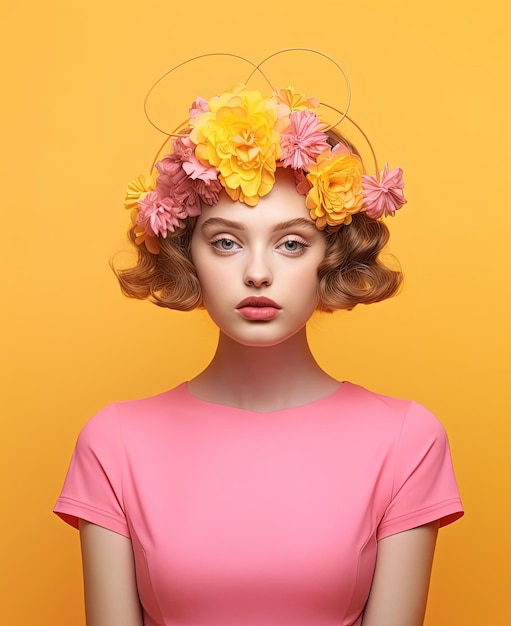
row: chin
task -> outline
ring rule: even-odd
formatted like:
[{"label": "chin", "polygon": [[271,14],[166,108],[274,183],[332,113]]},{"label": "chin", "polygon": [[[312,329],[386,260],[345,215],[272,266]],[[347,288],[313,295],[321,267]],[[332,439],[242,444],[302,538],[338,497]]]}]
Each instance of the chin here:
[{"label": "chin", "polygon": [[259,340],[240,340],[236,338],[231,338],[235,341],[240,345],[251,348],[270,348],[285,343],[287,339],[277,340],[266,340],[268,341],[263,340],[257,341]]},{"label": "chin", "polygon": [[302,330],[304,326],[288,334],[277,334],[266,329],[258,329],[263,332],[256,332],[251,335],[248,333],[239,334],[233,333],[227,333],[223,331],[225,335],[238,344],[246,347],[261,348],[269,348],[284,344]]}]

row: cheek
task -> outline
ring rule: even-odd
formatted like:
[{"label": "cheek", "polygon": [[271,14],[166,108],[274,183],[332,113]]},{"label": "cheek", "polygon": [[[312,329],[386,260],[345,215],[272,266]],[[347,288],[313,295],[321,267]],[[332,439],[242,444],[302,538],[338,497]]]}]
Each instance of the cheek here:
[{"label": "cheek", "polygon": [[318,274],[318,269],[324,257],[322,255],[313,266],[307,269],[295,283],[294,288],[300,292],[302,292],[304,297],[310,305],[311,311],[313,311],[317,308],[319,301],[319,288],[320,280]]},{"label": "cheek", "polygon": [[318,254],[315,259],[306,264],[303,265],[298,272],[294,272],[291,279],[291,274],[289,277],[295,284],[300,286],[300,291],[308,290],[308,291],[316,289],[318,287],[319,283],[318,269],[324,257]]},{"label": "cheek", "polygon": [[191,259],[193,264],[203,292],[214,275],[212,271],[210,260],[208,258],[208,251],[201,245],[194,245],[192,239],[191,254]]},{"label": "cheek", "polygon": [[197,258],[195,265],[195,269],[200,283],[204,306],[209,310],[217,308],[222,301],[229,297],[229,292],[232,281],[232,275],[225,271],[225,267],[221,264],[216,264],[214,259],[208,254],[207,257]]}]

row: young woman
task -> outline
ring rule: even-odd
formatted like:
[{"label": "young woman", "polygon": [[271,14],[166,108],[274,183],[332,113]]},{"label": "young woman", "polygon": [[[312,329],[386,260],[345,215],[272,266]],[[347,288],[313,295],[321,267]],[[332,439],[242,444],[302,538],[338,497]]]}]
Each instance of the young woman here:
[{"label": "young woman", "polygon": [[314,310],[348,309],[395,295],[402,277],[378,258],[389,237],[381,216],[392,214],[405,203],[400,169],[365,176],[358,153],[319,120],[319,104],[288,89],[267,95],[240,85],[207,101],[197,98],[186,126],[172,138],[172,149],[156,163],[157,177],[142,176],[129,185],[126,205],[132,212],[131,236],[138,250],[137,266],[117,272],[123,291],[130,297],[149,298],[159,305],[186,311],[203,305],[219,329],[218,347],[210,365],[195,378],[149,399],[110,404],[83,427],[55,512],[81,532],[87,626],[420,626],[423,622],[437,529],[463,515],[444,429],[429,411],[416,403],[379,395],[353,383],[337,381],[321,369],[309,349],[305,327]]}]

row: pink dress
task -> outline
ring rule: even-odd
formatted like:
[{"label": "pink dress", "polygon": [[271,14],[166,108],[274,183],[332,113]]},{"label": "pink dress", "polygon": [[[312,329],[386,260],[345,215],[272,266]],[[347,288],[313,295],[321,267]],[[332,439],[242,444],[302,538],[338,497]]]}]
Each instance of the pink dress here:
[{"label": "pink dress", "polygon": [[55,512],[75,528],[79,517],[131,538],[134,552],[138,587],[146,626],[359,626],[374,572],[378,539],[436,520],[445,526],[463,515],[445,431],[436,418],[420,404],[376,394],[346,381],[331,395],[304,406],[272,412],[254,412],[201,401],[190,395],[186,383],[152,398],[109,405],[93,417],[81,431]]}]

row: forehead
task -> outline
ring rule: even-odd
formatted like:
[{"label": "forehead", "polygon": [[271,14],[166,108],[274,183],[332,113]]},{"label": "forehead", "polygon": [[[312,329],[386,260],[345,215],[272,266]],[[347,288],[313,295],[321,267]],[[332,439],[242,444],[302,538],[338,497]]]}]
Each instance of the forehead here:
[{"label": "forehead", "polygon": [[317,230],[305,205],[305,197],[297,192],[293,173],[291,170],[279,168],[276,173],[276,181],[271,191],[265,196],[261,198],[255,207],[251,207],[239,201],[233,202],[225,192],[221,193],[218,204],[211,206],[204,206],[196,224],[200,228],[202,224],[211,218],[218,218],[241,223],[246,230],[253,228],[271,230],[281,223],[299,219],[306,220]]}]

